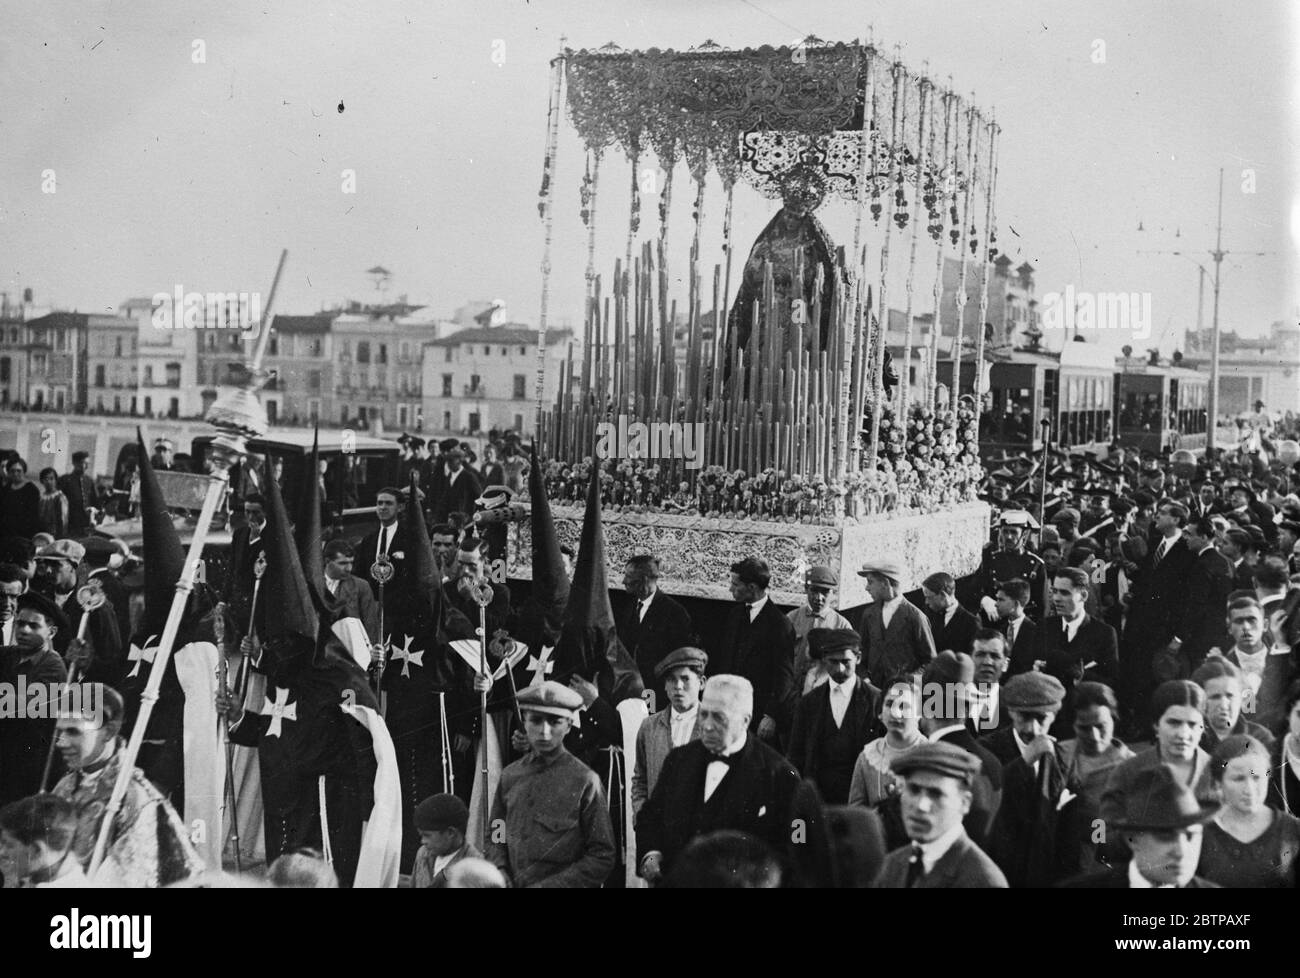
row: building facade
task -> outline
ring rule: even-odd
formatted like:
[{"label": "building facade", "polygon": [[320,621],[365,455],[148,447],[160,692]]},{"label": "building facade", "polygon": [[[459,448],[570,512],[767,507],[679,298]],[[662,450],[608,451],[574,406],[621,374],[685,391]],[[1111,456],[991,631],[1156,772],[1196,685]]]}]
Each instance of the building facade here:
[{"label": "building facade", "polygon": [[[1220,374],[1218,411],[1221,419],[1252,411],[1256,402],[1263,401],[1267,411],[1300,413],[1300,326],[1279,321],[1272,324],[1266,338],[1252,339],[1229,333],[1222,334],[1220,344]],[[1197,348],[1208,351],[1184,358],[1184,365],[1193,367],[1208,374],[1211,368],[1210,341],[1206,340]]]},{"label": "building facade", "polygon": [[[424,344],[423,369],[423,411],[426,430],[471,435],[498,429],[531,434],[535,423],[537,360],[537,330],[517,323],[491,327],[474,327]],[[571,345],[575,363],[582,357],[570,328],[547,331],[543,399],[549,403],[557,396],[561,377],[567,366]]]}]

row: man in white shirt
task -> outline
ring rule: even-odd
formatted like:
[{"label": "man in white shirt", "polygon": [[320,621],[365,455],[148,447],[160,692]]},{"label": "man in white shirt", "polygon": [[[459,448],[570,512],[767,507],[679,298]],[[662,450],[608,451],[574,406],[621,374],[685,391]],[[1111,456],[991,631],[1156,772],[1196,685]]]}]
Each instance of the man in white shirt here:
[{"label": "man in white shirt", "polygon": [[46,793],[15,801],[0,809],[0,864],[9,878],[20,888],[84,888],[89,884],[80,863],[71,852],[77,824],[75,812],[70,802],[63,798]]},{"label": "man in white shirt", "polygon": [[979,770],[979,760],[955,745],[940,742],[924,743],[896,757],[890,768],[905,781],[901,797],[903,823],[911,844],[889,853],[873,886],[877,888],[1007,888],[1006,879],[994,863],[967,835],[962,822],[972,806],[972,783]]},{"label": "man in white shirt", "polygon": [[671,751],[699,738],[699,704],[708,657],[703,650],[688,646],[674,650],[661,660],[655,670],[655,679],[664,685],[669,705],[643,721],[637,733],[635,763],[631,791],[633,810],[637,813],[653,791],[666,758]]}]

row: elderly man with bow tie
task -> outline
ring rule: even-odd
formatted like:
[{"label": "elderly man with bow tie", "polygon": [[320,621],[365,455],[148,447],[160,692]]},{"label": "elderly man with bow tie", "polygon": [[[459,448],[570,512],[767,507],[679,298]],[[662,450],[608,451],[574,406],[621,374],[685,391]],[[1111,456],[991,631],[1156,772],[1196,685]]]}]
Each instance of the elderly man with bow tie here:
[{"label": "elderly man with bow tie", "polygon": [[636,826],[641,875],[655,885],[671,870],[673,862],[693,838],[724,829],[743,831],[760,839],[780,851],[788,851],[792,844],[791,814],[799,778],[791,763],[750,733],[754,696],[753,685],[744,677],[722,674],[708,679],[699,708],[699,739],[670,751],[653,792],[641,811]]}]

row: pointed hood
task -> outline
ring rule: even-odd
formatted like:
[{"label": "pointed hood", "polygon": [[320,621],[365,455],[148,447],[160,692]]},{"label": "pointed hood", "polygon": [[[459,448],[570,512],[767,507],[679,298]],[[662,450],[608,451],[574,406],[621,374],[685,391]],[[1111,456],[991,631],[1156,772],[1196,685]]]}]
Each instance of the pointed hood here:
[{"label": "pointed hood", "polygon": [[564,611],[570,595],[570,585],[549,504],[544,488],[541,468],[534,443],[531,450],[531,460],[529,476],[532,588],[533,601],[537,604],[546,624],[557,632],[561,627],[564,619]]},{"label": "pointed hood", "polygon": [[263,532],[267,567],[262,586],[265,607],[275,611],[267,614],[263,637],[264,643],[274,654],[272,669],[305,653],[312,655],[317,647],[320,623],[301,564],[278,482],[269,476],[265,481],[266,526]]},{"label": "pointed hood", "polygon": [[185,562],[185,552],[168,510],[141,433],[137,427],[137,440],[139,461],[145,609],[140,627],[141,639],[162,634]]},{"label": "pointed hood", "polygon": [[414,606],[417,615],[428,614],[436,629],[436,641],[446,642],[445,627],[446,610],[441,577],[433,551],[422,507],[419,500],[419,472],[413,469],[410,473],[409,491],[406,506],[406,524],[414,540],[414,574],[413,585],[417,590],[418,596]]},{"label": "pointed hood", "polygon": [[580,673],[589,678],[594,672],[601,695],[615,705],[621,700],[640,696],[645,686],[635,664],[618,638],[608,591],[600,493],[601,472],[600,463],[597,459],[592,466],[580,543],[572,585],[564,613],[561,635],[556,651],[559,672]]},{"label": "pointed hood", "polygon": [[324,617],[330,617],[333,603],[325,585],[323,565],[320,494],[316,489],[319,465],[318,430],[314,434],[313,446],[303,473],[294,532],[295,545],[313,604],[319,614]]}]

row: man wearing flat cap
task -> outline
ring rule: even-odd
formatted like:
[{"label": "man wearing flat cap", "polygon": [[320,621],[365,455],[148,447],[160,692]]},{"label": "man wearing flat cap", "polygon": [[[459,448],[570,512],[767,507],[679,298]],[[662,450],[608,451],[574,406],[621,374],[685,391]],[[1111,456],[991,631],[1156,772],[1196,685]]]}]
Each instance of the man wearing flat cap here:
[{"label": "man wearing flat cap", "polygon": [[910,844],[887,855],[873,888],[1007,888],[1007,881],[994,862],[968,836],[962,822],[972,805],[972,784],[978,773],[979,763],[975,757],[958,747],[940,742],[922,744],[893,759],[892,770],[905,781],[900,795],[903,821]]},{"label": "man wearing flat cap", "polygon": [[[57,633],[68,628],[66,617],[55,603],[40,593],[29,592],[18,596],[14,630],[14,645],[0,648],[0,682],[15,692],[22,684],[32,689],[35,684],[42,684],[41,688],[65,682],[67,669],[53,646]],[[54,709],[47,709],[43,717],[0,715],[0,805],[40,792],[42,772],[54,733]]]},{"label": "man wearing flat cap", "polygon": [[420,835],[422,844],[416,854],[411,877],[411,888],[446,888],[446,874],[452,866],[464,859],[482,859],[482,853],[465,839],[468,822],[468,810],[464,802],[455,795],[443,793],[427,797],[415,807],[413,815],[415,826]]},{"label": "man wearing flat cap", "polygon": [[759,557],[748,557],[731,565],[730,592],[737,603],[727,617],[720,647],[713,659],[715,672],[744,676],[753,686],[752,732],[765,743],[775,744],[788,733],[796,698],[794,683],[794,629],[790,622],[768,598],[770,571],[766,562]]},{"label": "man wearing flat cap", "polygon": [[1003,794],[987,850],[1014,888],[1052,886],[1079,865],[1077,842],[1061,836],[1075,824],[1062,819],[1061,813],[1076,795],[1067,788],[1068,762],[1055,738],[1048,734],[1065,698],[1065,688],[1056,678],[1040,671],[1014,675],[1003,687],[1000,706],[1011,715],[1011,725],[980,741],[1003,763]]},{"label": "man wearing flat cap", "polygon": [[68,620],[68,628],[55,636],[55,649],[70,661],[80,662],[79,677],[87,682],[105,682],[116,687],[124,673],[125,653],[115,610],[107,600],[90,612],[85,641],[77,638],[81,620],[87,614],[77,600],[78,569],[85,557],[85,548],[74,540],[57,540],[37,552],[37,571],[32,588],[46,595],[58,605]]},{"label": "man wearing flat cap", "polygon": [[154,441],[154,452],[150,459],[150,463],[155,471],[169,471],[174,469],[174,445],[170,439],[159,438]]},{"label": "man wearing flat cap", "polygon": [[832,600],[839,583],[837,574],[830,566],[818,565],[809,568],[804,577],[806,603],[786,614],[794,629],[796,638],[794,676],[796,695],[802,696],[826,681],[826,675],[821,663],[809,655],[808,634],[814,628],[852,630],[852,624],[832,606]]},{"label": "man wearing flat cap", "polygon": [[531,753],[503,769],[492,809],[485,855],[515,887],[598,888],[605,882],[615,863],[615,848],[606,799],[599,776],[565,749],[563,742],[584,700],[578,692],[549,679],[519,692],[518,700]]},{"label": "man wearing flat cap", "polygon": [[676,649],[663,658],[655,668],[655,682],[666,689],[667,706],[643,720],[637,734],[635,765],[631,789],[633,811],[638,813],[654,789],[666,758],[672,750],[699,738],[699,702],[709,657],[702,649],[688,646]]},{"label": "man wearing flat cap", "polygon": [[1109,831],[1120,833],[1133,854],[1130,861],[1105,870],[1076,877],[1061,885],[1071,888],[1219,888],[1216,884],[1195,875],[1200,856],[1204,825],[1213,819],[1218,810],[1218,804],[1202,804],[1190,787],[1180,783],[1171,769],[1161,764],[1140,771],[1134,778],[1121,815],[1106,826]]},{"label": "man wearing flat cap", "polygon": [[903,671],[920,672],[934,657],[936,652],[930,626],[923,612],[903,597],[902,584],[907,575],[901,563],[893,557],[884,557],[865,564],[857,573],[866,579],[866,588],[873,601],[864,609],[858,630],[863,642],[863,656],[858,672],[878,689],[883,689],[892,677]]},{"label": "man wearing flat cap", "polygon": [[808,633],[810,656],[823,664],[827,679],[825,683],[801,697],[796,707],[787,755],[803,777],[814,781],[825,804],[842,805],[847,803],[855,764],[865,745],[884,733],[880,720],[881,693],[857,675],[861,640],[852,629],[816,628]]}]

